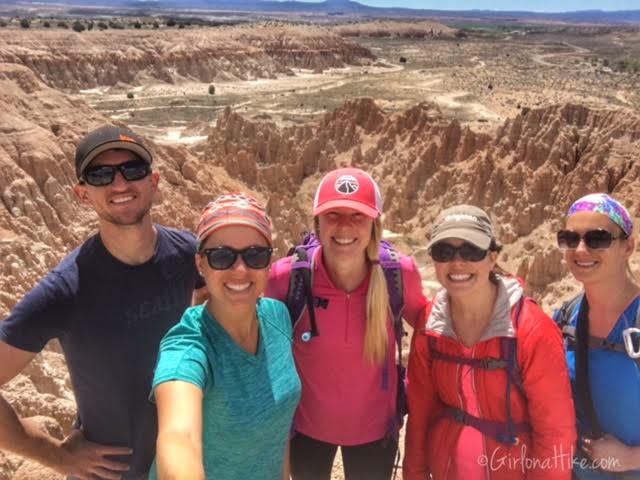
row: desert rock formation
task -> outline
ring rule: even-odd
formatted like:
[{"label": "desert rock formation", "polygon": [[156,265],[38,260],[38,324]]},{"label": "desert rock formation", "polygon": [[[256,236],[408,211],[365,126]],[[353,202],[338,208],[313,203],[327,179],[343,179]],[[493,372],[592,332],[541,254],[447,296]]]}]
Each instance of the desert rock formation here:
[{"label": "desert rock formation", "polygon": [[127,38],[97,31],[78,33],[66,31],[39,31],[37,35],[30,31],[0,31],[0,62],[15,63],[29,67],[49,86],[64,89],[79,89],[115,85],[119,82],[132,85],[138,85],[150,79],[170,83],[187,79],[208,82],[223,80],[269,78],[290,72],[290,68],[304,68],[318,71],[331,67],[341,67],[347,64],[367,64],[374,56],[366,49],[320,27],[301,27],[281,25],[254,26],[250,28],[236,27],[221,27],[214,29],[159,31],[127,31]]},{"label": "desert rock formation", "polygon": [[[640,207],[640,164],[636,161],[640,147],[640,117],[628,111],[596,110],[570,104],[527,111],[504,123],[493,136],[476,132],[442,116],[437,108],[423,104],[393,116],[385,116],[371,99],[361,99],[346,104],[317,123],[279,129],[275,124],[249,121],[228,109],[210,133],[205,156],[220,162],[231,176],[285,203],[293,197],[306,218],[310,215],[311,195],[320,175],[335,166],[352,164],[366,169],[379,179],[385,202],[385,226],[412,237],[419,246],[431,221],[441,208],[457,203],[473,203],[489,210],[500,226],[500,237],[507,246],[507,266],[524,277],[536,294],[547,294],[549,285],[565,274],[558,251],[553,246],[553,234],[567,208],[577,198],[592,191],[607,191],[624,200],[636,217]],[[559,300],[553,295],[548,302]],[[288,220],[286,225],[296,225]]]}]

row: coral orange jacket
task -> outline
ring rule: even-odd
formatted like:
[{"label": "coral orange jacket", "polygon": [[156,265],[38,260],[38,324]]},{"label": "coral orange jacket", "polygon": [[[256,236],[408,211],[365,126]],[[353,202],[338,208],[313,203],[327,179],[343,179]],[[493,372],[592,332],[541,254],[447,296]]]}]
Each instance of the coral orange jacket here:
[{"label": "coral orange jacket", "polygon": [[[532,431],[518,435],[517,445],[506,445],[487,435],[482,436],[484,453],[478,461],[485,469],[485,478],[492,480],[540,479],[567,480],[571,478],[572,455],[575,448],[576,436],[573,404],[561,335],[556,325],[534,302],[528,299],[524,301],[517,328],[512,321],[516,308],[513,294],[502,293],[503,297],[510,297],[501,318],[493,318],[488,330],[473,347],[473,358],[500,357],[500,337],[515,336],[517,344],[517,360],[525,396],[512,384],[511,391],[511,415],[515,423],[527,422]],[[462,346],[456,337],[449,318],[446,292],[441,291],[426,312],[425,326],[416,330],[413,338],[408,370],[409,380],[408,392],[409,414],[407,427],[403,473],[404,480],[426,480],[431,475],[434,480],[457,480],[455,471],[457,444],[462,428],[469,428],[442,414],[444,407],[449,406],[465,410],[460,364],[433,358],[428,337],[434,335],[437,351],[457,357],[462,357]],[[472,368],[473,381],[482,418],[505,423],[507,417],[505,401],[506,387],[506,373],[504,369],[491,370]]]}]

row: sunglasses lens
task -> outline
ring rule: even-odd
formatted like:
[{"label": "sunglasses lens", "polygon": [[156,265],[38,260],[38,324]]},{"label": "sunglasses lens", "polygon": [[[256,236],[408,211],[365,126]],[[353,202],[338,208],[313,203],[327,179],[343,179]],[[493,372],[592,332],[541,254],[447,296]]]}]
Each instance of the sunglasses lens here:
[{"label": "sunglasses lens", "polygon": [[471,244],[465,242],[459,247],[455,247],[447,243],[443,242],[441,243],[437,243],[431,247],[430,253],[433,260],[440,263],[452,261],[457,253],[464,261],[477,262],[483,260],[486,256],[488,251]]},{"label": "sunglasses lens", "polygon": [[586,247],[593,249],[606,249],[610,247],[614,237],[612,233],[604,229],[588,230],[583,236],[576,232],[567,230],[562,230],[557,233],[558,246],[562,249],[576,249],[583,237]]},{"label": "sunglasses lens", "polygon": [[269,265],[273,249],[269,247],[259,246],[253,246],[240,250],[236,250],[230,247],[225,246],[215,247],[216,248],[207,249],[202,252],[207,258],[210,268],[217,270],[225,270],[231,268],[235,263],[238,255],[240,255],[247,266],[252,269],[264,269]]},{"label": "sunglasses lens", "polygon": [[202,252],[206,255],[210,268],[217,270],[222,270],[229,269],[235,262],[238,254],[232,249],[228,247],[218,247],[216,248],[209,249]]},{"label": "sunglasses lens", "polygon": [[95,186],[104,186],[110,184],[113,180],[115,176],[115,169],[110,166],[100,166],[85,170],[83,177],[86,182],[90,185]]},{"label": "sunglasses lens", "polygon": [[430,254],[433,260],[440,263],[444,262],[448,262],[452,260],[455,255],[456,251],[455,247],[449,244],[445,243],[437,243],[432,246],[430,250]]},{"label": "sunglasses lens", "polygon": [[130,162],[125,163],[119,166],[119,169],[123,176],[127,181],[135,181],[140,180],[146,177],[150,172],[150,166],[144,161],[135,160]]},{"label": "sunglasses lens", "polygon": [[486,257],[487,251],[476,246],[468,243],[464,243],[458,250],[461,257],[464,260],[472,262],[478,262],[482,260]]},{"label": "sunglasses lens", "polygon": [[566,230],[562,230],[557,233],[557,241],[559,248],[564,249],[575,249],[579,245],[581,237],[577,232]]},{"label": "sunglasses lens", "polygon": [[126,181],[136,181],[145,178],[151,171],[149,164],[142,160],[133,160],[119,165],[112,166],[110,165],[99,166],[86,169],[83,175],[84,180],[90,185],[95,186],[105,186],[111,184],[115,178],[116,170],[119,170]]},{"label": "sunglasses lens", "polygon": [[272,253],[272,249],[268,247],[258,246],[249,247],[242,252],[242,257],[244,261],[249,268],[256,269],[264,269],[269,265],[271,258]]},{"label": "sunglasses lens", "polygon": [[588,248],[593,249],[605,249],[610,247],[613,239],[613,235],[609,231],[602,229],[592,230],[586,232],[584,236],[585,242]]}]

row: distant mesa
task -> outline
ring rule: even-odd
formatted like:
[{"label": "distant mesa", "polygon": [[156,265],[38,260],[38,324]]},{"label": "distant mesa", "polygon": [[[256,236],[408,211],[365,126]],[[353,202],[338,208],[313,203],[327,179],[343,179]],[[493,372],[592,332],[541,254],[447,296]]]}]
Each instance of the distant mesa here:
[{"label": "distant mesa", "polygon": [[350,0],[327,0],[323,2],[315,2],[262,0],[159,0],[151,2],[147,0],[8,0],[2,4],[20,9],[29,9],[51,5],[65,6],[70,7],[74,6],[95,9],[106,9],[110,11],[115,7],[134,9],[145,11],[154,10],[188,11],[197,10],[204,12],[211,11],[221,11],[299,13],[303,12],[331,14],[365,14],[371,16],[397,16],[502,20],[522,19],[577,23],[628,24],[640,23],[640,10],[613,11],[591,10],[551,13],[519,11],[505,11],[475,10],[457,11],[392,7],[373,7]]}]

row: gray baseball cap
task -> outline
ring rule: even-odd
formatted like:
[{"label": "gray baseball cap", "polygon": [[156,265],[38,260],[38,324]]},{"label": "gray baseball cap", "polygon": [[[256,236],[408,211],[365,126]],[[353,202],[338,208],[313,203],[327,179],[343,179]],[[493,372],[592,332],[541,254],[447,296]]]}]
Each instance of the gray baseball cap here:
[{"label": "gray baseball cap", "polygon": [[437,216],[432,227],[428,248],[439,241],[452,238],[457,238],[468,242],[482,249],[488,249],[493,241],[496,239],[494,228],[489,216],[481,209],[475,206],[462,204],[451,207],[444,210]]},{"label": "gray baseball cap", "polygon": [[141,137],[128,129],[106,124],[90,132],[81,140],[76,149],[76,155],[75,159],[76,169],[76,175],[80,179],[84,171],[89,165],[94,158],[103,152],[114,149],[122,149],[132,151],[145,161],[150,164],[152,163],[152,156]]}]

